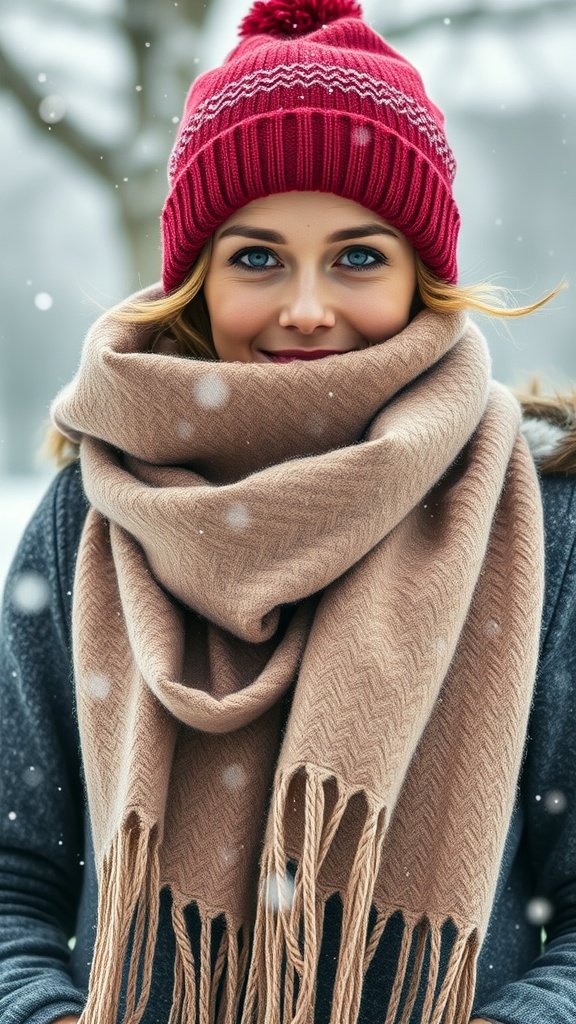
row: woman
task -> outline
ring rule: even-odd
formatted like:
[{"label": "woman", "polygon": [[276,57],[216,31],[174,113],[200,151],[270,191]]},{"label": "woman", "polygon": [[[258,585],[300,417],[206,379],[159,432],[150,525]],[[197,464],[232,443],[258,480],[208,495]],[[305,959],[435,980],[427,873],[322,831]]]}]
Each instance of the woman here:
[{"label": "woman", "polygon": [[[354,0],[256,3],[241,25],[241,41],[222,66],[194,81],[170,164],[170,190],[163,212],[163,286],[146,289],[100,319],[87,336],[78,373],[52,403],[51,451],[65,464],[29,525],[8,577],[4,604],[3,661],[9,815],[2,821],[3,894],[12,914],[1,941],[0,1020],[94,1024],[261,1021],[414,1024],[569,1022],[576,1008],[573,844],[576,776],[568,718],[573,699],[574,548],[574,429],[561,404],[525,398],[525,415],[511,391],[491,379],[487,345],[466,309],[511,316],[529,312],[488,304],[489,289],[458,286],[456,252],[459,217],[451,190],[455,167],[442,122],[415,69],[365,23]],[[21,605],[22,573],[47,579],[51,600],[34,614]],[[551,904],[543,947],[540,920],[526,919],[525,903],[536,898]],[[65,938],[77,939],[69,962]]]}]

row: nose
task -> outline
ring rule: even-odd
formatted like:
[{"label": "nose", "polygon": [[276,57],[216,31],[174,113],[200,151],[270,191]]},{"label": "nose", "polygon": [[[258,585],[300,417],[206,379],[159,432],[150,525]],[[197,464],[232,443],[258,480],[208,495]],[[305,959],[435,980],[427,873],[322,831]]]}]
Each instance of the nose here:
[{"label": "nose", "polygon": [[324,294],[316,276],[312,272],[300,276],[294,283],[289,286],[288,294],[284,299],[279,317],[279,326],[286,328],[294,327],[303,335],[311,334],[319,327],[332,328],[335,324],[336,318],[333,305],[328,296]]}]

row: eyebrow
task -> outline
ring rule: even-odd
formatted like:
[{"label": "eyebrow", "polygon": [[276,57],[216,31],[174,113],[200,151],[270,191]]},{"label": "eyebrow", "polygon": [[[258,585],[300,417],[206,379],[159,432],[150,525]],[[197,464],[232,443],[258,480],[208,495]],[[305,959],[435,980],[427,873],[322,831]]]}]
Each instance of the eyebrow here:
[{"label": "eyebrow", "polygon": [[[237,224],[223,230],[216,238],[216,242],[228,236],[238,236],[267,241],[277,244],[286,244],[286,239],[278,232],[268,229],[241,224]],[[380,234],[398,238],[398,233],[377,223],[370,223],[340,230],[327,237],[326,242],[330,243]]]}]

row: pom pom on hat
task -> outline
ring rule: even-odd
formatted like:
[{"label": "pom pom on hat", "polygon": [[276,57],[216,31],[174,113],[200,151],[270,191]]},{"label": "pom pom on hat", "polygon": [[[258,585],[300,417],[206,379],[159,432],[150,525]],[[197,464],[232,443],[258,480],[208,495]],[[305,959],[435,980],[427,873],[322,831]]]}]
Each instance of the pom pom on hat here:
[{"label": "pom pom on hat", "polygon": [[239,26],[239,35],[241,39],[260,34],[266,34],[276,37],[294,37],[304,35],[319,29],[328,23],[346,17],[362,18],[363,13],[359,3],[354,0],[267,0],[257,0]]}]

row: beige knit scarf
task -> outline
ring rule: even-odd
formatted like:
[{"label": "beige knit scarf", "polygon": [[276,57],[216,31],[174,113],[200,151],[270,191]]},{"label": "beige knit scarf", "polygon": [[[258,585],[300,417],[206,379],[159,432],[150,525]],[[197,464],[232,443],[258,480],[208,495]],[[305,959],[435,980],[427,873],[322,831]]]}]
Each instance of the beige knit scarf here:
[{"label": "beige knit scarf", "polygon": [[[519,430],[521,409],[509,390],[491,379],[488,348],[480,332],[464,315],[423,312],[402,333],[369,348],[317,361],[269,364],[199,360],[151,351],[150,331],[103,316],[88,333],[78,373],[51,405],[54,424],[81,445],[82,478],[91,505],[81,537],[73,595],[73,650],[79,723],[99,881],[99,920],[84,1024],[116,1024],[123,970],[128,973],[125,1022],[139,1022],[149,999],[161,887],[170,889],[176,953],[170,1024],[312,1022],[326,900],[339,892],[343,907],[330,1024],[355,1024],[366,972],[390,916],[402,911],[403,938],[385,1024],[407,1023],[423,985],[422,1024],[467,1024],[473,1003],[478,952],[486,932],[520,769],[536,670],[543,591],[543,532],[540,493],[532,457]],[[451,918],[457,935],[440,985],[441,928]],[[196,956],[183,911],[193,903],[201,919]],[[211,923],[221,914],[225,921],[219,948],[213,948]],[[284,734],[281,725],[282,696],[293,697]],[[413,937],[416,951],[412,975],[403,987]],[[161,294],[156,286],[138,295],[145,300]]]}]

